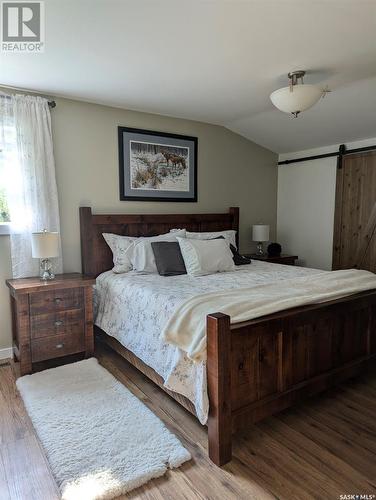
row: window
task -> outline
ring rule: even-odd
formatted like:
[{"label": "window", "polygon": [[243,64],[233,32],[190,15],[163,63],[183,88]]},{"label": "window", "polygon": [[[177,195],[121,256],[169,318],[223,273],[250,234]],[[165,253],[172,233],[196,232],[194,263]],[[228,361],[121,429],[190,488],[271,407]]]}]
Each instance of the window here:
[{"label": "window", "polygon": [[3,135],[0,135],[0,234],[10,234],[10,222],[11,222],[9,205],[7,197],[8,185],[12,178],[12,166],[15,159],[17,157],[16,134],[15,128],[10,125],[3,128]]},{"label": "window", "polygon": [[10,216],[9,209],[6,197],[6,192],[4,187],[0,187],[0,224],[9,223],[10,221]]}]

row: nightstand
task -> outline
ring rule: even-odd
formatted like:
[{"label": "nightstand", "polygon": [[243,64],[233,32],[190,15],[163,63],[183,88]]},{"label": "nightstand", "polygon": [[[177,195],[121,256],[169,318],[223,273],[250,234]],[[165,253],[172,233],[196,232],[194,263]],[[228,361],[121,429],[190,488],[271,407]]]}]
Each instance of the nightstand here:
[{"label": "nightstand", "polygon": [[20,374],[24,375],[32,372],[34,363],[40,362],[74,354],[84,353],[87,358],[92,355],[94,350],[92,297],[95,280],[76,273],[57,275],[55,279],[50,281],[41,281],[39,277],[7,280],[11,298],[14,354],[20,365]]},{"label": "nightstand", "polygon": [[245,256],[250,258],[254,260],[258,260],[272,263],[276,263],[288,265],[295,265],[295,262],[298,258],[298,256],[283,254],[282,254],[278,257],[270,257],[266,254],[261,256],[256,254],[246,254]]}]

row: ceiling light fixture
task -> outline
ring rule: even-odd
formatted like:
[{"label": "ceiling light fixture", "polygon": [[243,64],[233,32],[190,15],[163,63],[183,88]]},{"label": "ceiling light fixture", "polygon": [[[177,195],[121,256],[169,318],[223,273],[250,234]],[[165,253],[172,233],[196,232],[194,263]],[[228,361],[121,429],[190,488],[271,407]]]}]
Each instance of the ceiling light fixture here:
[{"label": "ceiling light fixture", "polygon": [[328,89],[324,90],[315,85],[308,85],[303,83],[303,78],[306,72],[301,70],[288,73],[288,77],[290,81],[289,86],[281,88],[273,92],[270,96],[270,98],[275,107],[284,112],[292,114],[296,118],[300,112],[307,110],[315,104],[322,97],[329,91]]}]

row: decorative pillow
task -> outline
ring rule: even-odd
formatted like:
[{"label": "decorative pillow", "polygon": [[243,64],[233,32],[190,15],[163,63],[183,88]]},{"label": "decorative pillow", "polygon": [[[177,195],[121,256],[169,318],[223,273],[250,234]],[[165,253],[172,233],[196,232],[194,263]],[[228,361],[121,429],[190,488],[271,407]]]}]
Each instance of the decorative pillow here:
[{"label": "decorative pillow", "polygon": [[140,273],[158,273],[155,260],[154,254],[151,246],[151,242],[166,241],[176,241],[176,237],[185,238],[186,231],[184,229],[173,233],[169,233],[153,237],[138,238],[132,249],[131,255],[131,259],[133,270]]},{"label": "decorative pillow", "polygon": [[[243,265],[251,264],[251,259],[240,254],[235,246],[230,243],[229,242],[229,246],[232,253],[234,263],[236,266]],[[227,241],[224,237],[223,235],[212,238],[211,239],[211,240],[216,239],[223,239]]]},{"label": "decorative pillow", "polygon": [[116,273],[124,273],[130,271],[132,268],[132,262],[131,262],[129,249],[133,246],[134,241],[138,239],[133,237],[123,236],[110,233],[102,233],[103,237],[110,248],[113,254],[113,260],[114,266],[112,270]]},{"label": "decorative pillow", "polygon": [[228,241],[225,239],[219,238],[208,240],[182,238],[178,237],[178,240],[186,268],[188,274],[192,276],[200,276],[220,272],[231,271],[235,268],[231,250]]},{"label": "decorative pillow", "polygon": [[152,242],[151,244],[155,259],[156,265],[158,272],[161,276],[172,276],[186,274],[186,269],[178,241],[160,241],[158,242]]},{"label": "decorative pillow", "polygon": [[[186,231],[186,238],[191,239],[207,240],[217,238],[222,236],[231,244],[236,247],[236,230],[223,230],[225,231],[207,232],[194,232]],[[169,232],[174,232],[178,231],[177,229],[173,229]]]}]

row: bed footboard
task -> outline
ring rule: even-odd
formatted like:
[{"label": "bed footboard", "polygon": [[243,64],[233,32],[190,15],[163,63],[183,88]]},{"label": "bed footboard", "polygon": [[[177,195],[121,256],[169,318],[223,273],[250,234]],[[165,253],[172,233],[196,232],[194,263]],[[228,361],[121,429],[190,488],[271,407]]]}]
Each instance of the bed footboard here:
[{"label": "bed footboard", "polygon": [[322,304],[292,309],[241,324],[230,325],[230,317],[220,313],[207,316],[207,366],[210,409],[208,425],[209,455],[214,464],[222,465],[231,460],[232,433],[248,425],[288,407],[300,400],[322,391],[339,382],[356,375],[374,363],[376,356],[376,291],[374,290]]}]

